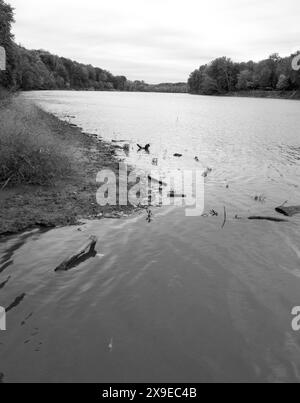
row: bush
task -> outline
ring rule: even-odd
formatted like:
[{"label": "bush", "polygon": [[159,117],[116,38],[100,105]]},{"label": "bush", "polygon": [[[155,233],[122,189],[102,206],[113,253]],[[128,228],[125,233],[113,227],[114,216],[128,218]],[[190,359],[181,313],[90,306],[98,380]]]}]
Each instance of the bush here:
[{"label": "bush", "polygon": [[12,183],[23,183],[39,185],[44,185],[51,184],[55,179],[63,176],[69,169],[69,165],[68,158],[63,154],[61,144],[57,143],[49,125],[42,118],[40,112],[34,105],[25,102],[19,99],[14,98],[8,103],[0,105],[0,182],[5,182],[9,179]]}]

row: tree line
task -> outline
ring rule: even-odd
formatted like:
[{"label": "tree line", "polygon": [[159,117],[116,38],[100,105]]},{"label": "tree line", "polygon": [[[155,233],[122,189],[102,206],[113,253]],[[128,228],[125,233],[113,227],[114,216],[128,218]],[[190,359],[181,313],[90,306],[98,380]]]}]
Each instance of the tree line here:
[{"label": "tree line", "polygon": [[190,74],[188,81],[188,86],[189,92],[194,93],[208,95],[254,90],[275,91],[296,91],[300,89],[300,73],[292,68],[292,59],[300,53],[300,51],[288,57],[282,58],[277,54],[273,54],[267,59],[257,62],[252,61],[240,63],[235,63],[229,58],[225,57],[217,58],[210,63],[201,66]]},{"label": "tree line", "polygon": [[299,52],[289,57],[282,58],[277,54],[271,55],[268,59],[257,62],[236,63],[226,57],[217,58],[209,64],[203,65],[191,73],[187,83],[166,83],[154,85],[147,84],[143,81],[130,81],[124,76],[115,76],[108,71],[91,65],[82,64],[72,60],[54,55],[44,50],[28,50],[16,44],[10,29],[14,21],[14,9],[3,0],[0,0],[0,45],[5,48],[7,55],[7,71],[0,71],[0,86],[16,90],[49,90],[60,89],[138,91],[147,92],[188,92],[209,95],[253,90],[278,91],[296,91],[300,89],[300,72],[292,69],[292,60]]},{"label": "tree line", "polygon": [[5,48],[7,55],[7,70],[4,72],[0,72],[0,85],[3,87],[18,90],[53,90],[57,89],[94,90],[140,91],[147,92],[151,91],[168,92],[187,92],[187,88],[186,83],[150,85],[142,81],[130,81],[124,76],[115,76],[108,71],[91,65],[82,64],[72,60],[54,55],[44,50],[28,50],[23,47],[16,44],[11,31],[12,24],[14,23],[14,12],[13,8],[2,0],[0,0],[0,46]]},{"label": "tree line", "polygon": [[125,76],[115,76],[106,70],[88,65],[81,64],[66,58],[57,56],[43,50],[28,50],[23,47],[16,44],[11,31],[12,24],[14,23],[14,12],[13,8],[2,0],[0,0],[0,46],[5,48],[7,56],[7,68],[5,72],[0,72],[0,84],[4,87],[13,89],[32,90],[59,89],[83,89],[106,90],[124,90],[127,80]]}]

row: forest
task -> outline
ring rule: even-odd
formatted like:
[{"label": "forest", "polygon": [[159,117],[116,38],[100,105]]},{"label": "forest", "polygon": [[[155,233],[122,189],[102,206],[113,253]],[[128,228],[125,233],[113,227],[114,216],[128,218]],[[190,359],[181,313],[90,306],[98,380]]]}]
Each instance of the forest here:
[{"label": "forest", "polygon": [[54,55],[44,50],[28,50],[15,43],[11,30],[14,19],[14,11],[11,6],[2,0],[0,0],[0,46],[5,48],[7,55],[7,71],[0,71],[0,87],[16,90],[88,90],[156,92],[186,92],[209,95],[258,90],[283,92],[290,91],[298,91],[300,87],[300,72],[292,69],[292,60],[299,52],[288,57],[282,58],[277,54],[272,54],[268,59],[257,62],[250,61],[242,63],[237,63],[226,57],[221,57],[214,60],[210,64],[203,65],[190,74],[188,83],[178,83],[148,84],[143,81],[130,81],[124,76],[115,76],[108,71],[91,65],[82,64],[72,60]]},{"label": "forest", "polygon": [[143,81],[130,81],[124,76],[115,76],[108,71],[91,65],[82,64],[72,60],[54,55],[44,50],[28,50],[23,47],[16,44],[11,31],[12,24],[14,23],[14,11],[10,5],[0,0],[0,46],[5,48],[7,56],[7,67],[6,71],[0,71],[0,84],[2,87],[14,90],[64,90],[71,89],[75,90],[136,91],[148,92],[152,91],[163,92],[187,92],[187,87],[186,83],[173,84],[169,83],[154,85],[147,84]]},{"label": "forest", "polygon": [[300,88],[300,72],[293,69],[292,64],[294,57],[300,54],[300,51],[288,57],[282,58],[277,54],[272,54],[268,59],[257,62],[250,61],[242,63],[235,63],[230,58],[224,57],[218,58],[214,60],[209,64],[203,65],[190,74],[188,81],[188,89],[191,93],[208,95],[229,93],[236,92],[261,90],[266,91],[298,91]]}]

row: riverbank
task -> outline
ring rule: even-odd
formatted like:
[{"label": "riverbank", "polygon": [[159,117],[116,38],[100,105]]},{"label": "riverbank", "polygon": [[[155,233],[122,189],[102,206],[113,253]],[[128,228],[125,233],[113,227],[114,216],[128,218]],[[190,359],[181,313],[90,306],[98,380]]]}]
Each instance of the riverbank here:
[{"label": "riverbank", "polygon": [[[300,100],[300,91],[278,91],[272,90],[274,91],[256,90],[250,90],[246,91],[232,91],[227,93],[221,94],[212,94],[213,96],[232,97],[240,97],[257,98],[280,99]],[[195,93],[190,93],[193,95],[205,95],[207,94]],[[207,95],[210,96],[212,95]]]},{"label": "riverbank", "polygon": [[63,175],[52,178],[49,183],[40,185],[23,183],[5,183],[0,183],[0,189],[5,186],[0,192],[0,236],[14,234],[32,228],[51,228],[59,226],[74,225],[85,219],[100,219],[104,217],[119,217],[125,214],[129,214],[133,210],[133,206],[109,206],[103,207],[98,205],[96,199],[97,186],[96,179],[97,173],[103,169],[110,169],[117,172],[118,168],[118,160],[115,152],[117,147],[103,141],[94,135],[85,133],[79,128],[62,121],[50,114],[31,104],[34,111],[34,115],[37,123],[46,130],[51,139],[64,154],[68,167]]},{"label": "riverbank", "polygon": [[274,91],[254,90],[248,91],[238,91],[232,92],[225,94],[225,96],[238,97],[243,97],[262,98],[279,99],[283,99],[300,100],[300,91]]}]

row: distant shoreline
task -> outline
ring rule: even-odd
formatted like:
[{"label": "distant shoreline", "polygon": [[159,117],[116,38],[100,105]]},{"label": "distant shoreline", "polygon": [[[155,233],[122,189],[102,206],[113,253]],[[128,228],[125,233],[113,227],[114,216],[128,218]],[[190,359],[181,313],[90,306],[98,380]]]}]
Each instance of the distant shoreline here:
[{"label": "distant shoreline", "polygon": [[22,90],[19,92],[43,92],[47,91],[64,92],[98,92],[127,93],[159,93],[163,94],[165,93],[180,94],[197,95],[209,97],[215,96],[220,97],[230,97],[253,98],[281,99],[294,100],[300,100],[300,91],[271,91],[261,90],[237,91],[233,91],[226,93],[205,94],[193,92],[183,92],[161,91],[129,91],[107,90],[81,89],[45,89],[41,90]]},{"label": "distant shoreline", "polygon": [[300,100],[300,91],[274,91],[256,90],[253,90],[249,91],[234,91],[226,93],[220,94],[210,94],[212,95],[191,92],[188,94],[194,95],[198,95],[210,97],[212,96],[221,97],[229,97],[252,98],[256,98],[275,99],[298,100]]},{"label": "distant shoreline", "polygon": [[224,96],[233,97],[241,97],[260,98],[279,99],[296,100],[300,100],[300,91],[275,91],[253,90],[251,91],[241,91],[231,92],[224,95]]}]

